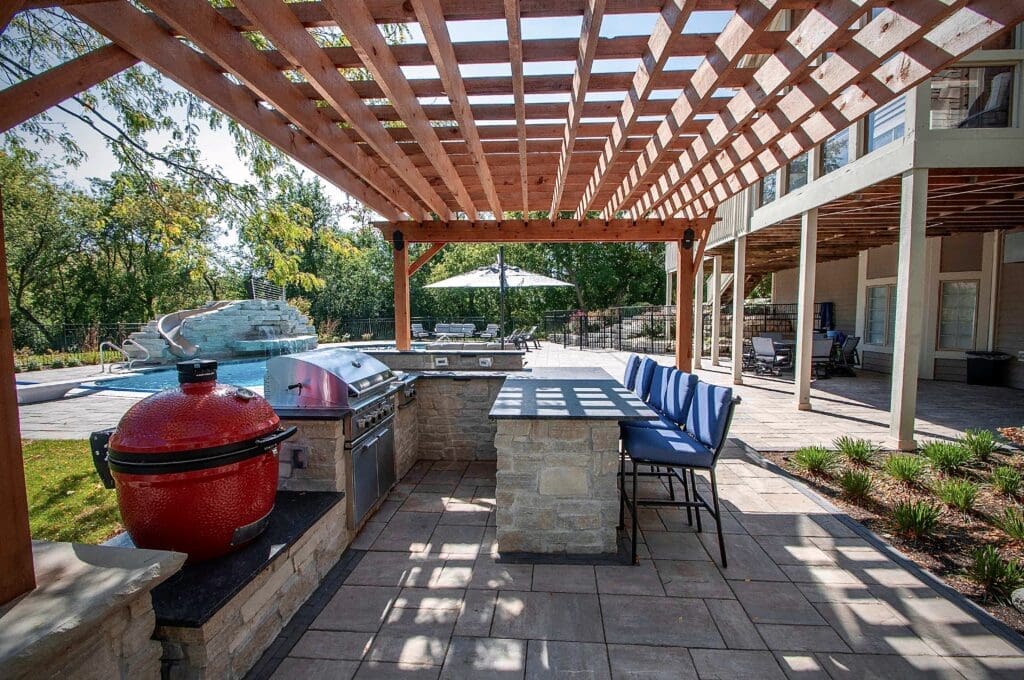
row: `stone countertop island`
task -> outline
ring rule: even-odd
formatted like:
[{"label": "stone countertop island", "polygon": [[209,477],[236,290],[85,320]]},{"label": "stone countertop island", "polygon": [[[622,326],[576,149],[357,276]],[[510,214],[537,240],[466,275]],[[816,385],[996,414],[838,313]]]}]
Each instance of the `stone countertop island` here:
[{"label": "stone countertop island", "polygon": [[497,451],[496,512],[498,547],[502,555],[529,553],[565,555],[617,553],[616,528],[618,521],[618,492],[617,488],[619,421],[656,419],[657,415],[634,394],[602,369],[592,368],[540,369],[506,378],[489,415],[497,421],[496,447]]}]

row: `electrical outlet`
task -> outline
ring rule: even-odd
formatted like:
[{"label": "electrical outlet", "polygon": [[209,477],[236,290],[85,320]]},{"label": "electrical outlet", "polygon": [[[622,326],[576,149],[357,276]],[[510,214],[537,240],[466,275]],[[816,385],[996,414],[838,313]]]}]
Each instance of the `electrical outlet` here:
[{"label": "electrical outlet", "polygon": [[491,368],[493,365],[493,357],[480,357],[478,361],[479,361],[479,366],[483,368]]},{"label": "electrical outlet", "polygon": [[292,445],[287,447],[288,457],[294,469],[305,469],[308,464],[310,452],[308,446],[302,446]]},{"label": "electrical outlet", "polygon": [[433,364],[435,368],[441,368],[449,366],[449,358],[446,356],[433,356]]}]

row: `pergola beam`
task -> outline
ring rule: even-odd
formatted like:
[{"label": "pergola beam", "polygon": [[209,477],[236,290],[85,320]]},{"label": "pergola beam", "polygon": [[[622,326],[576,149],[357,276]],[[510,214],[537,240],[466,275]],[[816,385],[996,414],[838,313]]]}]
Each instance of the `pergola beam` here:
[{"label": "pergola beam", "polygon": [[[325,117],[311,101],[301,96],[296,87],[266,61],[248,39],[237,32],[204,0],[148,0],[147,5],[227,70],[289,119],[300,129],[392,203],[412,216],[425,216],[425,211],[408,193],[383,171],[381,167]],[[76,11],[89,10],[91,5],[81,5]]]},{"label": "pergola beam", "polygon": [[605,8],[606,0],[588,0],[584,12],[578,51],[567,113],[560,156],[549,213],[550,217],[557,217],[573,152],[575,142],[582,115],[582,107],[587,93]]},{"label": "pergola beam", "polygon": [[408,268],[408,275],[411,276],[435,256],[447,244],[444,242],[437,242],[431,244],[429,248],[416,258],[416,259]]},{"label": "pergola beam", "polygon": [[88,89],[138,63],[138,58],[117,45],[109,44],[27,79],[0,91],[0,132],[4,132],[61,102]]},{"label": "pergola beam", "polygon": [[498,243],[521,242],[533,243],[546,242],[664,242],[680,240],[688,227],[699,233],[714,220],[707,217],[696,220],[679,219],[609,220],[596,219],[522,220],[431,221],[422,222],[416,221],[381,222],[376,224],[388,240],[392,240],[399,231],[404,242],[473,242]]},{"label": "pergola beam", "polygon": [[639,117],[641,103],[647,100],[653,91],[656,77],[663,71],[672,52],[670,47],[682,41],[681,33],[696,4],[696,0],[666,0],[657,20],[631,84],[606,142],[604,151],[593,171],[593,176],[576,211],[576,218],[583,218],[609,176],[612,164],[617,160],[626,140],[633,131]]},{"label": "pergola beam", "polygon": [[476,219],[476,207],[425,114],[412,87],[394,57],[384,37],[374,22],[365,0],[322,0],[324,4],[381,88],[430,159],[438,173],[464,212],[472,219]]},{"label": "pergola beam", "polygon": [[471,110],[468,97],[439,0],[411,0],[412,4],[451,104],[454,113],[474,164],[479,179],[494,217],[498,219],[503,217],[501,202],[494,187],[490,169]]},{"label": "pergola beam", "polygon": [[523,70],[523,43],[521,33],[520,6],[519,0],[504,0],[504,10],[506,21],[510,67],[514,104],[519,156],[518,160],[522,198],[522,215],[524,219],[529,217],[528,164],[526,142],[526,111]]},{"label": "pergola beam", "polygon": [[327,157],[321,148],[293,130],[285,118],[261,105],[249,90],[227,80],[200,55],[163,30],[154,20],[122,0],[114,2],[83,4],[67,9],[70,13],[84,21],[109,39],[120,45],[183,87],[193,92],[215,107],[296,160],[389,219],[399,219],[402,213],[389,200],[372,189],[331,158]]},{"label": "pergola beam", "polygon": [[238,0],[235,4],[287,58],[291,67],[300,71],[309,83],[318,93],[352,128],[402,179],[430,209],[440,216],[450,217],[450,210],[426,179],[416,168],[369,108],[360,98],[350,83],[338,70],[285,3]]}]

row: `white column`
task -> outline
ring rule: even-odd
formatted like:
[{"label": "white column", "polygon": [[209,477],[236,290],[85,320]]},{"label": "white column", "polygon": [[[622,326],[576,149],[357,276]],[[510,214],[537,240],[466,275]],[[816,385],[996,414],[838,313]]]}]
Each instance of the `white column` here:
[{"label": "white column", "polygon": [[796,405],[799,410],[811,410],[810,389],[815,292],[815,282],[817,251],[818,212],[816,207],[801,215],[801,237],[798,276],[799,281],[797,326],[795,356]]},{"label": "white column", "polygon": [[942,238],[926,238],[925,243],[924,303],[922,313],[922,336],[921,349],[919,357],[919,378],[930,380],[934,379],[934,369],[937,340],[937,327],[939,296],[938,274],[941,267],[941,256]]},{"label": "white column", "polygon": [[914,434],[919,358],[921,348],[925,295],[926,244],[925,231],[926,223],[928,170],[915,168],[902,174],[901,208],[896,297],[895,334],[893,354],[890,417],[890,435],[896,448],[903,450],[915,449]]},{"label": "white column", "polygon": [[712,274],[710,283],[712,312],[711,317],[711,365],[716,366],[720,365],[721,308],[722,264],[721,256],[714,256],[713,261]]},{"label": "white column", "polygon": [[737,385],[743,384],[742,372],[744,328],[745,262],[745,252],[746,248],[745,235],[737,235],[734,240],[733,295],[732,360],[733,383]]},{"label": "white column", "polygon": [[694,370],[702,368],[703,334],[704,277],[704,262],[702,257],[699,262],[696,263],[695,268],[694,325],[693,361],[692,364]]},{"label": "white column", "polygon": [[861,338],[861,344],[863,344],[865,335],[866,323],[866,285],[868,266],[869,251],[863,250],[858,253],[858,268],[856,298],[856,305],[855,326],[854,335]]}]

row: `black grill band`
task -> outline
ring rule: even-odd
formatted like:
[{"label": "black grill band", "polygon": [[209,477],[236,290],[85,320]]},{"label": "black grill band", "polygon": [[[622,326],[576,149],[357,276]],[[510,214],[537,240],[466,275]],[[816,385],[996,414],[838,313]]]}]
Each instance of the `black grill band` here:
[{"label": "black grill band", "polygon": [[110,469],[116,472],[145,475],[171,474],[208,469],[238,462],[263,454],[295,434],[297,427],[279,429],[267,435],[262,435],[257,438],[220,446],[179,452],[142,454],[117,451],[111,448],[106,456]]}]

